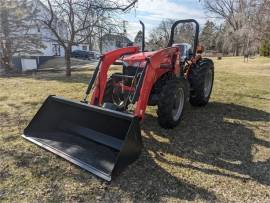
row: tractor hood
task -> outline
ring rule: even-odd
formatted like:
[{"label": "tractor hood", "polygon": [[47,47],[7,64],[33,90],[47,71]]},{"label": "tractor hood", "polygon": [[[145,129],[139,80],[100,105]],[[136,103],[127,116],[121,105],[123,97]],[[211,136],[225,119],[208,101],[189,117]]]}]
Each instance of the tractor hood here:
[{"label": "tractor hood", "polygon": [[130,55],[123,58],[123,61],[129,64],[133,64],[137,62],[141,62],[145,61],[146,58],[150,57],[156,53],[158,51],[154,51],[152,52],[143,52],[135,54]]}]

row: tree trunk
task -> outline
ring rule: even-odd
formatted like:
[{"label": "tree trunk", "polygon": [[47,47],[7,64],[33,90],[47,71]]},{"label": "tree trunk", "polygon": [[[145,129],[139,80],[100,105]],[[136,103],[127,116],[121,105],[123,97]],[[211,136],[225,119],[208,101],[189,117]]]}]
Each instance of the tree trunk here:
[{"label": "tree trunk", "polygon": [[240,52],[240,46],[239,39],[236,39],[235,44],[235,56],[239,56]]},{"label": "tree trunk", "polygon": [[11,63],[12,59],[12,55],[10,47],[10,43],[6,43],[4,47],[3,45],[3,56],[2,60],[3,62],[3,66],[5,70],[6,74],[7,73],[12,71]]},{"label": "tree trunk", "polygon": [[70,77],[71,75],[71,48],[69,45],[65,50],[65,57],[66,71],[66,76]]},{"label": "tree trunk", "polygon": [[11,70],[12,72],[11,62],[11,58],[9,56],[5,56],[3,59],[3,66],[5,70],[6,73],[10,72]]},{"label": "tree trunk", "polygon": [[236,54],[234,55],[239,56],[239,50],[240,52],[239,44],[237,44],[236,47]]},{"label": "tree trunk", "polygon": [[93,43],[92,36],[90,36],[89,39],[89,51],[93,51]]},{"label": "tree trunk", "polygon": [[[8,12],[10,11],[6,8],[5,10],[5,5],[3,10],[3,7],[1,13],[0,17],[0,21],[1,33],[3,37],[1,39],[0,46],[1,48],[3,53],[2,62],[5,72],[9,72],[12,70],[11,63],[12,56],[11,47],[11,43],[13,43],[9,40],[10,32],[10,27],[9,25],[10,21],[8,17],[9,16]],[[2,2],[1,3],[2,5]]]}]

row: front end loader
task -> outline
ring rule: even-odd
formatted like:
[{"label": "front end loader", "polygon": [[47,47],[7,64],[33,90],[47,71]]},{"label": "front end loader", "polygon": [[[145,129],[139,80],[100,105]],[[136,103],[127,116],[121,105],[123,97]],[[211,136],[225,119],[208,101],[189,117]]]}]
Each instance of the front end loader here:
[{"label": "front end loader", "polygon": [[[214,65],[211,59],[201,58],[202,49],[198,45],[199,24],[194,19],[176,21],[172,27],[170,40],[167,48],[149,52],[144,51],[144,39],[141,51],[135,46],[118,49],[104,54],[101,58],[90,81],[85,95],[82,101],[74,101],[55,96],[49,96],[24,131],[23,137],[32,142],[56,154],[90,172],[110,182],[112,177],[120,172],[139,157],[142,147],[140,124],[143,120],[147,105],[157,106],[157,115],[160,126],[167,129],[176,127],[180,121],[188,100],[193,106],[203,106],[208,103],[212,90],[214,75]],[[193,48],[187,56],[182,53],[181,45],[174,44],[174,35],[176,26],[182,23],[194,23],[196,27]],[[109,75],[109,68],[114,64],[121,65],[122,71]],[[144,35],[144,24],[142,23]]]}]

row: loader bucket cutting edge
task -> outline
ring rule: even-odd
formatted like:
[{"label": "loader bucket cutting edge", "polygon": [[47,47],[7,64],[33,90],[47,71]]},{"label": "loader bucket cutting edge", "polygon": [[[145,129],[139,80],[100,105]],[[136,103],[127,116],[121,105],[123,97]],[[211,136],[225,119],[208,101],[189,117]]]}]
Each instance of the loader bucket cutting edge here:
[{"label": "loader bucket cutting edge", "polygon": [[113,175],[118,173],[138,158],[140,154],[142,146],[140,126],[139,119],[132,115],[106,109],[54,96],[49,96],[24,131],[23,137],[28,140],[56,154],[69,161],[94,174],[110,182]]}]

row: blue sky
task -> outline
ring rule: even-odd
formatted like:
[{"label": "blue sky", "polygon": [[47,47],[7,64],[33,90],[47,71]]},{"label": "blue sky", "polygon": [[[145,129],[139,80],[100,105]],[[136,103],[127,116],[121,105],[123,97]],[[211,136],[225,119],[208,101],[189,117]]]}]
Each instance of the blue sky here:
[{"label": "blue sky", "polygon": [[146,35],[148,35],[151,30],[158,25],[161,20],[166,18],[179,19],[195,18],[201,25],[205,23],[207,19],[207,17],[203,8],[202,3],[199,2],[199,0],[139,0],[138,5],[137,3],[136,9],[132,9],[129,13],[122,15],[121,18],[128,21],[127,26],[128,37],[133,40],[135,35],[140,29],[139,19],[145,23],[146,27]]}]

